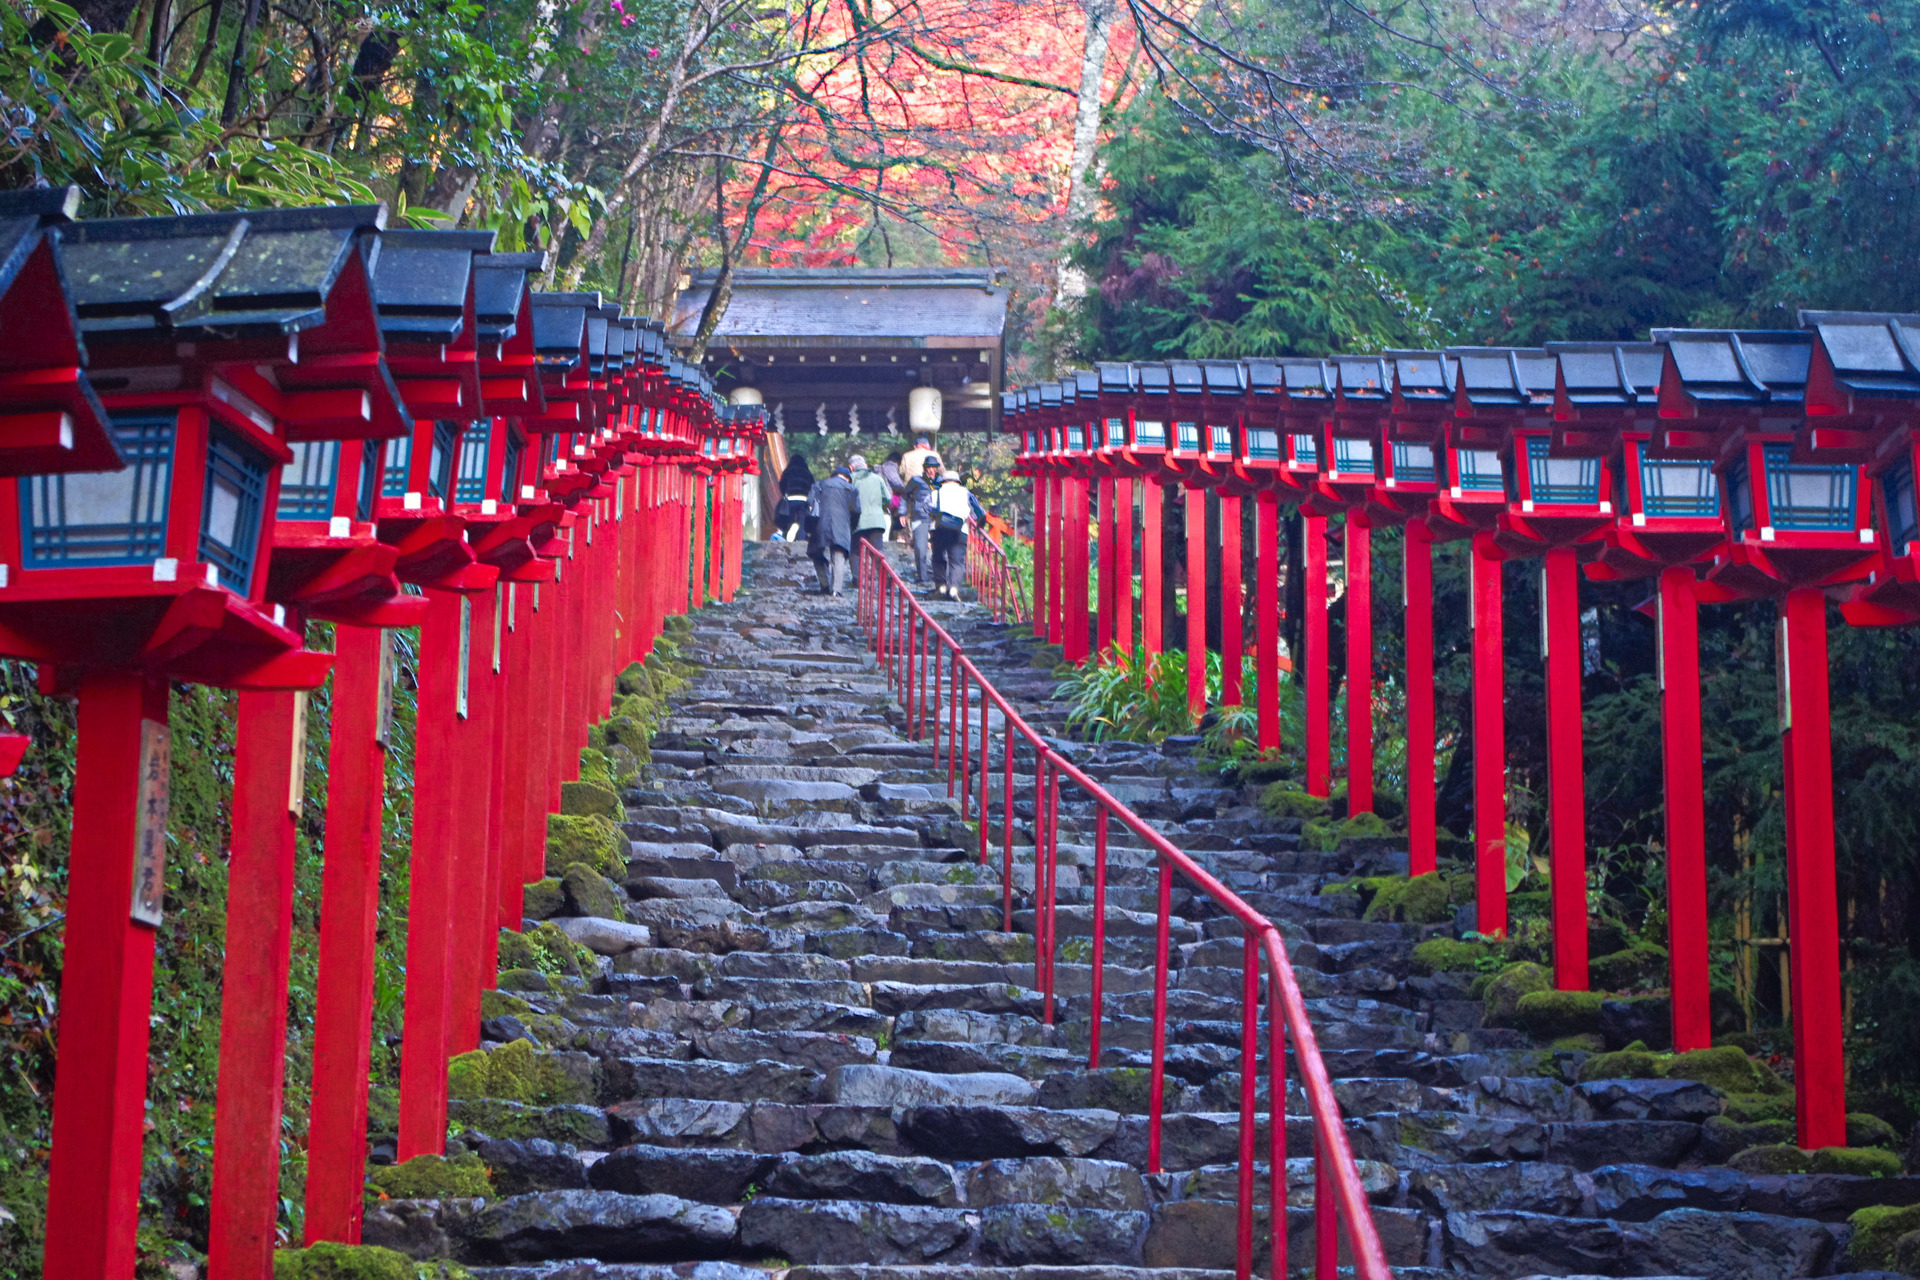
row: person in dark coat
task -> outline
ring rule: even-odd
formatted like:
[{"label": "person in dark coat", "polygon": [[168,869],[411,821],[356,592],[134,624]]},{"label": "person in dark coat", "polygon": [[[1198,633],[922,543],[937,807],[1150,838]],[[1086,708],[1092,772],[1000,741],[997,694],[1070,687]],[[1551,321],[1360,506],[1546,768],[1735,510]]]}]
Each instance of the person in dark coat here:
[{"label": "person in dark coat", "polygon": [[780,522],[788,541],[797,541],[808,519],[811,492],[816,480],[804,456],[796,453],[791,458],[781,474],[779,488],[782,499],[781,504]]},{"label": "person in dark coat", "polygon": [[815,520],[815,530],[809,541],[809,554],[819,574],[822,593],[830,595],[841,594],[854,541],[855,514],[858,507],[858,494],[852,482],[850,470],[843,465],[814,486],[811,495],[810,508]]}]

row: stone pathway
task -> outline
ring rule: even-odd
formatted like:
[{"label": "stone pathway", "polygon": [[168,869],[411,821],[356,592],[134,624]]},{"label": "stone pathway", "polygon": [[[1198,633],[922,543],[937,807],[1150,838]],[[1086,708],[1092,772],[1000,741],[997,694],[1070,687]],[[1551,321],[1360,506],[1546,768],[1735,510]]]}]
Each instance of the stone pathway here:
[{"label": "stone pathway", "polygon": [[[1123,838],[1112,848],[1103,1067],[1087,1071],[1090,896],[1091,810],[1065,797],[1056,1025],[1042,1024],[1028,911],[1003,933],[997,868],[982,868],[929,746],[912,742],[854,623],[853,600],[820,598],[798,547],[750,545],[740,600],[697,614],[686,656],[703,666],[653,743],[652,764],[626,799],[631,855],[618,909],[635,928],[569,927],[610,956],[598,977],[534,982],[489,1001],[488,1050],[530,1037],[539,1066],[578,1089],[576,1105],[456,1100],[455,1132],[491,1171],[495,1200],[386,1200],[369,1209],[365,1239],[509,1280],[606,1275],[635,1280],[755,1280],[769,1267],[798,1280],[1146,1280],[1217,1280],[1232,1266],[1238,1093],[1240,939],[1213,905],[1176,888],[1165,1174],[1144,1173],[1154,897],[1151,859]],[[1311,1008],[1390,1260],[1402,1276],[1667,1275],[1785,1280],[1843,1269],[1847,1213],[1865,1204],[1920,1202],[1920,1179],[1747,1174],[1707,1162],[1721,1096],[1702,1083],[1666,1079],[1575,1082],[1580,1055],[1542,1053],[1515,1031],[1485,1027],[1464,975],[1413,976],[1412,947],[1444,927],[1362,922],[1357,899],[1322,886],[1405,866],[1385,842],[1351,842],[1338,853],[1301,852],[1297,823],[1275,824],[1183,757],[1129,744],[1075,745],[1075,760],[1283,928]],[[1030,638],[964,605],[933,606],[1004,693],[1054,733],[1064,721]],[[1311,1124],[1296,1084],[1287,1111],[1290,1265],[1312,1265]]]}]

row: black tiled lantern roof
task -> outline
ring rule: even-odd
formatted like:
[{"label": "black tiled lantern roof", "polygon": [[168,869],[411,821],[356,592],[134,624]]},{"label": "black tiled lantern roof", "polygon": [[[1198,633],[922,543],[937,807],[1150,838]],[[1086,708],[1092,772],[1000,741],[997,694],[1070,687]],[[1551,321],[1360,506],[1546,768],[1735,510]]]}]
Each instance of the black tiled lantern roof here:
[{"label": "black tiled lantern roof", "polygon": [[61,187],[32,188],[0,192],[0,219],[29,218],[36,220],[41,225],[51,225],[71,221],[77,216],[82,196],[81,188],[75,184]]},{"label": "black tiled lantern roof", "polygon": [[375,273],[375,293],[382,333],[389,341],[451,343],[459,339],[466,326],[468,302],[474,283],[475,253],[489,253],[495,236],[490,232],[398,230],[382,237]]},{"label": "black tiled lantern roof", "polygon": [[294,335],[324,325],[329,294],[356,257],[367,254],[386,217],[383,205],[249,211],[169,217],[110,219],[70,223],[59,230],[68,281],[82,329],[100,361],[99,344],[206,338],[211,340]]},{"label": "black tiled lantern roof", "polygon": [[1812,352],[1813,334],[1802,331],[1751,331],[1654,329],[1651,336],[1655,342],[1665,344],[1681,391],[1694,402],[1736,404],[1798,404],[1803,401]]},{"label": "black tiled lantern roof", "polygon": [[1456,347],[1447,349],[1446,354],[1458,361],[1458,394],[1476,408],[1518,407],[1549,403],[1554,395],[1557,361],[1542,348]]},{"label": "black tiled lantern roof", "polygon": [[492,253],[475,256],[473,261],[476,326],[481,341],[498,342],[515,336],[522,304],[527,295],[529,274],[539,269],[542,257],[539,253]]},{"label": "black tiled lantern roof", "polygon": [[1559,377],[1569,405],[1576,407],[1632,406],[1656,403],[1665,349],[1656,343],[1565,342],[1547,344],[1546,350],[1557,359]]},{"label": "black tiled lantern roof", "polygon": [[537,293],[532,294],[535,350],[541,364],[566,368],[576,367],[582,358],[588,309],[599,307],[598,293]]},{"label": "black tiled lantern roof", "polygon": [[1833,380],[1838,390],[1866,400],[1920,400],[1920,314],[1801,311],[1799,317],[1800,324],[1816,335],[1831,366]]},{"label": "black tiled lantern roof", "polygon": [[0,475],[115,470],[124,465],[120,449],[106,425],[106,413],[83,369],[88,357],[73,303],[66,287],[58,230],[43,228],[39,217],[26,213],[0,221],[0,376],[70,370],[57,378],[36,377],[0,391],[0,414],[65,414],[60,433],[44,439],[39,428],[22,435],[23,422],[0,423]]}]

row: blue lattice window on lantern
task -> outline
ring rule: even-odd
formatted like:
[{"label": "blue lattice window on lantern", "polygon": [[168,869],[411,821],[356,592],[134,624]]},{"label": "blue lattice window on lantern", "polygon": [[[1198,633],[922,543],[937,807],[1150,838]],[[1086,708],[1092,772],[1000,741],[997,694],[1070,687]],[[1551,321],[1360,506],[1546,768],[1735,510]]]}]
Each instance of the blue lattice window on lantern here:
[{"label": "blue lattice window on lantern", "polygon": [[215,430],[209,441],[199,554],[202,561],[217,568],[222,583],[244,596],[249,590],[262,520],[262,508],[271,467],[269,460],[227,432]]},{"label": "blue lattice window on lantern", "polygon": [[1728,516],[1732,534],[1737,537],[1744,532],[1755,528],[1754,507],[1751,480],[1747,461],[1743,458],[1727,467],[1728,499]]},{"label": "blue lattice window on lantern", "polygon": [[1791,445],[1764,445],[1769,517],[1773,528],[1797,530],[1849,530],[1854,529],[1857,468],[1844,464],[1791,464]]},{"label": "blue lattice window on lantern", "polygon": [[1125,419],[1121,418],[1106,418],[1105,423],[1105,430],[1106,446],[1110,448],[1120,448],[1126,445]]},{"label": "blue lattice window on lantern", "polygon": [[1498,454],[1494,450],[1460,449],[1456,451],[1459,486],[1464,491],[1501,491],[1504,487],[1504,478]]},{"label": "blue lattice window on lantern", "polygon": [[1531,499],[1538,503],[1581,505],[1597,505],[1601,464],[1599,458],[1557,457],[1552,454],[1550,440],[1531,436],[1527,441],[1527,454]]},{"label": "blue lattice window on lantern", "polygon": [[1078,425],[1069,425],[1066,430],[1068,451],[1079,452],[1084,450],[1084,432],[1082,427]]},{"label": "blue lattice window on lantern", "polygon": [[443,420],[435,420],[432,437],[427,480],[427,491],[433,496],[445,500],[452,491],[457,446],[460,430],[459,423]]},{"label": "blue lattice window on lantern", "polygon": [[1911,544],[1920,538],[1920,504],[1917,504],[1913,469],[1910,457],[1894,465],[1881,480],[1893,555],[1908,555]]},{"label": "blue lattice window on lantern", "polygon": [[1271,428],[1250,428],[1247,433],[1247,457],[1251,460],[1278,461],[1280,456],[1279,447],[1279,433]]},{"label": "blue lattice window on lantern", "polygon": [[148,563],[164,555],[176,422],[173,413],[114,417],[110,424],[127,465],[123,471],[24,477],[20,478],[24,561],[27,568]]},{"label": "blue lattice window on lantern", "polygon": [[1163,421],[1136,419],[1134,433],[1136,447],[1165,449],[1167,442],[1166,429]]},{"label": "blue lattice window on lantern", "polygon": [[1333,442],[1334,474],[1374,474],[1374,453],[1371,439],[1334,436]]},{"label": "blue lattice window on lantern", "polygon": [[1397,484],[1432,484],[1436,479],[1432,445],[1396,440],[1393,444],[1393,474]]},{"label": "blue lattice window on lantern", "polygon": [[381,493],[382,497],[402,497],[406,494],[412,447],[412,439],[410,435],[390,440],[386,443]]},{"label": "blue lattice window on lantern", "polygon": [[543,466],[553,466],[557,464],[560,455],[561,441],[561,436],[557,433],[547,436],[542,456]]},{"label": "blue lattice window on lantern", "polygon": [[1710,462],[1689,460],[1662,460],[1649,458],[1644,444],[1639,444],[1639,457],[1642,497],[1642,514],[1649,518],[1713,518],[1719,514],[1718,486]]},{"label": "blue lattice window on lantern", "polygon": [[1319,455],[1316,438],[1310,434],[1292,434],[1294,459],[1297,464],[1310,467],[1318,465]]},{"label": "blue lattice window on lantern", "polygon": [[504,443],[505,454],[499,498],[503,503],[515,501],[520,470],[525,447],[524,441],[509,428]]},{"label": "blue lattice window on lantern", "polygon": [[1178,421],[1175,423],[1176,437],[1175,451],[1198,453],[1199,449],[1199,426],[1196,422]]},{"label": "blue lattice window on lantern", "polygon": [[296,442],[290,445],[294,458],[283,467],[276,516],[280,520],[321,521],[331,518],[340,462],[340,445],[338,441]]},{"label": "blue lattice window on lantern", "polygon": [[1209,452],[1218,455],[1232,455],[1232,428],[1228,425],[1211,424],[1209,428]]},{"label": "blue lattice window on lantern", "polygon": [[459,444],[454,493],[457,502],[478,503],[486,498],[487,463],[493,425],[492,419],[481,419],[470,423]]},{"label": "blue lattice window on lantern", "polygon": [[370,440],[362,444],[360,476],[356,497],[356,519],[369,522],[373,517],[375,503],[379,495],[383,472],[383,442]]}]

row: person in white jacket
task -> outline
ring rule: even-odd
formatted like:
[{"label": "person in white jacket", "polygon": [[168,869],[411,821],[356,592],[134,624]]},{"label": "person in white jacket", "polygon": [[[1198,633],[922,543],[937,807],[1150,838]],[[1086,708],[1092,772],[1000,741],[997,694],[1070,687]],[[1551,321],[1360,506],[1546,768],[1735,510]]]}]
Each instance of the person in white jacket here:
[{"label": "person in white jacket", "polygon": [[958,601],[961,587],[965,580],[969,522],[974,516],[978,504],[953,470],[943,470],[934,490],[934,515],[932,533],[932,566],[935,583],[934,596]]}]

